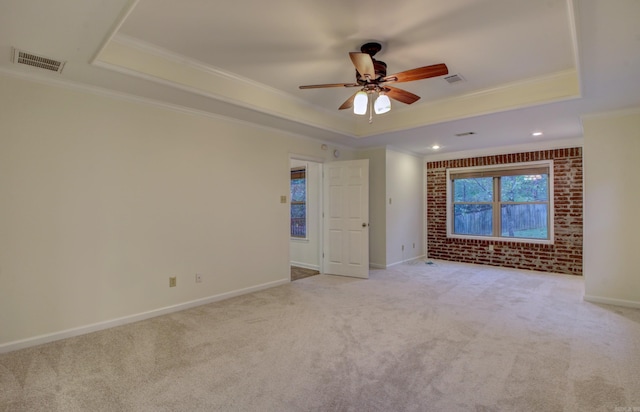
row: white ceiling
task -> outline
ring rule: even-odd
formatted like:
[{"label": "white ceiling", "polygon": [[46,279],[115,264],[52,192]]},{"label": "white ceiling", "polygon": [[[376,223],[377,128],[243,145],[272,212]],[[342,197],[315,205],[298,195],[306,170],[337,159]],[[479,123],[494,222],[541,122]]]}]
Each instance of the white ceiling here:
[{"label": "white ceiling", "polygon": [[[103,90],[108,90],[198,111],[237,118],[347,146],[362,148],[387,145],[420,154],[433,154],[432,144],[440,144],[442,153],[544,142],[556,143],[582,137],[580,115],[640,106],[640,24],[640,1],[634,0],[408,0],[391,3],[378,0],[290,0],[214,2],[203,0],[166,1],[152,0],[1,0],[0,5],[0,71],[14,75]],[[451,73],[461,74],[466,81],[451,85],[441,77],[394,85],[423,97],[411,106],[395,102],[390,113],[375,117],[372,124],[348,111],[336,110],[356,89],[297,89],[302,84],[354,82],[355,72],[347,53],[374,39],[384,45],[376,59],[387,62],[389,74],[436,63],[446,63]],[[60,75],[10,62],[12,47],[68,62]],[[531,131],[543,130],[543,137],[532,138]],[[471,131],[476,134],[460,138],[455,134]]]}]

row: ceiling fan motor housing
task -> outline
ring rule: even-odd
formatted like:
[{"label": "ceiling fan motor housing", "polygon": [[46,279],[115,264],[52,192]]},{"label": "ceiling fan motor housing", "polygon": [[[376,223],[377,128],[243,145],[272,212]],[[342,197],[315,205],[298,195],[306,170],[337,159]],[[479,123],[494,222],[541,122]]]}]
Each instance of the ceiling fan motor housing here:
[{"label": "ceiling fan motor housing", "polygon": [[377,42],[370,42],[363,44],[360,48],[361,52],[370,55],[373,63],[375,73],[376,77],[367,82],[366,79],[363,79],[359,72],[356,69],[356,79],[358,83],[364,85],[371,82],[372,80],[377,81],[386,76],[387,68],[386,62],[378,61],[372,57],[379,52],[382,48],[381,44]]},{"label": "ceiling fan motor housing", "polygon": [[[384,62],[376,60],[372,58],[374,68],[376,77],[375,82],[380,80],[387,75],[387,64]],[[368,83],[365,78],[364,79],[356,69],[356,79],[358,83],[364,85]]]},{"label": "ceiling fan motor housing", "polygon": [[362,45],[360,49],[362,53],[364,53],[368,54],[372,57],[378,52],[382,49],[382,45],[380,43],[376,42],[370,42]]}]

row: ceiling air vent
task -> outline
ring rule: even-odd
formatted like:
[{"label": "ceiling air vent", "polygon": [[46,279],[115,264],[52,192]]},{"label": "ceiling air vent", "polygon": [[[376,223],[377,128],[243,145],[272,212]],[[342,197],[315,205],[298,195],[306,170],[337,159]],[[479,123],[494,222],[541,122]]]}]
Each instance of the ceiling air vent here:
[{"label": "ceiling air vent", "polygon": [[450,84],[452,84],[464,81],[464,78],[459,74],[454,74],[444,77],[444,79]]},{"label": "ceiling air vent", "polygon": [[12,61],[16,64],[22,64],[60,73],[61,73],[64,66],[66,62],[59,61],[14,48]]}]

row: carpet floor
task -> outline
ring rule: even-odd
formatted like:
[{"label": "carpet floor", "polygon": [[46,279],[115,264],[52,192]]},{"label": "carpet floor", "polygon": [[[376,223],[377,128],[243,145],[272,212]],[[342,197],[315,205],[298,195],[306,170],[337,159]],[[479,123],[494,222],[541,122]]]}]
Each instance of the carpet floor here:
[{"label": "carpet floor", "polygon": [[640,310],[587,303],[582,300],[583,278],[444,262],[427,265],[421,262],[372,271],[368,280],[319,275],[278,287],[124,326],[0,355],[0,411],[631,411],[640,406]]}]

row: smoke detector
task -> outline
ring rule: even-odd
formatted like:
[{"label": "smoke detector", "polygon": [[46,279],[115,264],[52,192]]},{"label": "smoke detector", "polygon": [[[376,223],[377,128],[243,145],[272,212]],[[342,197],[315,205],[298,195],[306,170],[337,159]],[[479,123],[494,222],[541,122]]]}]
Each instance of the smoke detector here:
[{"label": "smoke detector", "polygon": [[60,61],[15,48],[13,48],[12,62],[15,64],[21,64],[55,72],[61,73],[64,67],[66,62]]}]

